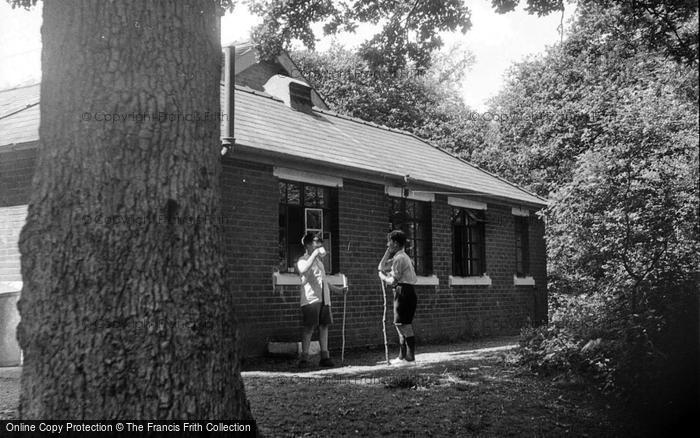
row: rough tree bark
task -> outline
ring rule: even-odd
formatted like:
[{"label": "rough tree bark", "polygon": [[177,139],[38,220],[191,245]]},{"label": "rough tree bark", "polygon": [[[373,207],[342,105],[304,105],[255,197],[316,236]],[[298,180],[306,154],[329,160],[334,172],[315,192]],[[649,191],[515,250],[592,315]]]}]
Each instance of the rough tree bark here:
[{"label": "rough tree bark", "polygon": [[220,54],[218,2],[212,0],[155,2],[132,0],[112,2],[46,0],[43,7],[40,145],[27,222],[19,238],[24,285],[19,306],[21,317],[18,335],[24,354],[20,416],[29,419],[251,419],[240,375],[232,304],[224,283],[220,213],[219,110]]}]

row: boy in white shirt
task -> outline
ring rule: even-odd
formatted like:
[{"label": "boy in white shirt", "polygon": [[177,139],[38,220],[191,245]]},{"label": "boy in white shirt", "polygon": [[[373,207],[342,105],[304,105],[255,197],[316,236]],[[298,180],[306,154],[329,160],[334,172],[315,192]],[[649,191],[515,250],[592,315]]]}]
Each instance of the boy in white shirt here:
[{"label": "boy in white shirt", "polygon": [[302,338],[302,354],[299,363],[300,368],[309,367],[308,353],[312,335],[315,327],[319,326],[319,340],[321,351],[321,357],[319,365],[323,367],[333,367],[334,363],[330,358],[328,348],[328,327],[333,322],[331,310],[330,291],[346,293],[346,288],[342,288],[329,284],[327,280],[324,266],[321,259],[327,255],[320,235],[310,232],[304,235],[302,242],[306,251],[297,262],[297,268],[301,278],[300,301],[301,306],[303,331]]},{"label": "boy in white shirt", "polygon": [[417,304],[417,298],[414,287],[417,279],[411,259],[405,252],[406,236],[401,230],[395,230],[387,235],[387,249],[378,267],[379,275],[382,281],[393,288],[394,302],[394,322],[399,336],[400,350],[398,358],[391,363],[394,365],[399,365],[415,363],[415,335],[413,330],[412,323]]}]

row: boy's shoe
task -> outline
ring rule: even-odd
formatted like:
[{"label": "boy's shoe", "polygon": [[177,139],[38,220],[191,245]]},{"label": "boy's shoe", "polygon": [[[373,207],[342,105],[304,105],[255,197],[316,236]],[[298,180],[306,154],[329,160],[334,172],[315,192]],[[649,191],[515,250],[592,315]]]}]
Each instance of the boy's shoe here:
[{"label": "boy's shoe", "polygon": [[299,360],[297,365],[299,369],[309,368],[312,366],[311,361],[310,363],[308,354],[306,354],[302,353]]},{"label": "boy's shoe", "polygon": [[405,365],[406,361],[406,359],[400,356],[396,358],[389,361],[392,366],[400,366]]},{"label": "boy's shoe", "polygon": [[328,351],[321,351],[321,358],[319,362],[319,366],[324,367],[333,367],[335,366],[334,362],[330,359],[330,355]]},{"label": "boy's shoe", "polygon": [[321,358],[319,362],[319,366],[324,367],[334,367],[335,365],[333,361],[329,358]]}]

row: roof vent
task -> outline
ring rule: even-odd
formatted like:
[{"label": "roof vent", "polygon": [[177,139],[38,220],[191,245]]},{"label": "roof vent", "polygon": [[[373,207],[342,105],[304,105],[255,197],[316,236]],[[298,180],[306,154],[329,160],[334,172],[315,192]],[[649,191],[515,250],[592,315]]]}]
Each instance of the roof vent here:
[{"label": "roof vent", "polygon": [[282,100],[288,106],[298,111],[311,114],[313,105],[311,98],[311,88],[305,83],[297,79],[282,75],[276,75],[271,77],[263,87],[265,92]]}]

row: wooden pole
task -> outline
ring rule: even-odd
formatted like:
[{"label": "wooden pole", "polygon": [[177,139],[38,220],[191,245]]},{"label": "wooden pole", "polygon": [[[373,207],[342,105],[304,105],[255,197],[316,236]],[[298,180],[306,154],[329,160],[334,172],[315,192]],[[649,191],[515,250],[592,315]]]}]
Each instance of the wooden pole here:
[{"label": "wooden pole", "polygon": [[383,332],[385,352],[385,357],[388,365],[390,365],[388,349],[387,337],[386,328],[386,310],[387,306],[386,291],[384,281],[380,279],[382,287],[383,297],[383,315],[382,320]]},{"label": "wooden pole", "polygon": [[342,336],[341,359],[341,364],[344,363],[345,339],[345,332],[346,310],[347,288],[347,277],[343,276],[343,313],[342,332]]}]

